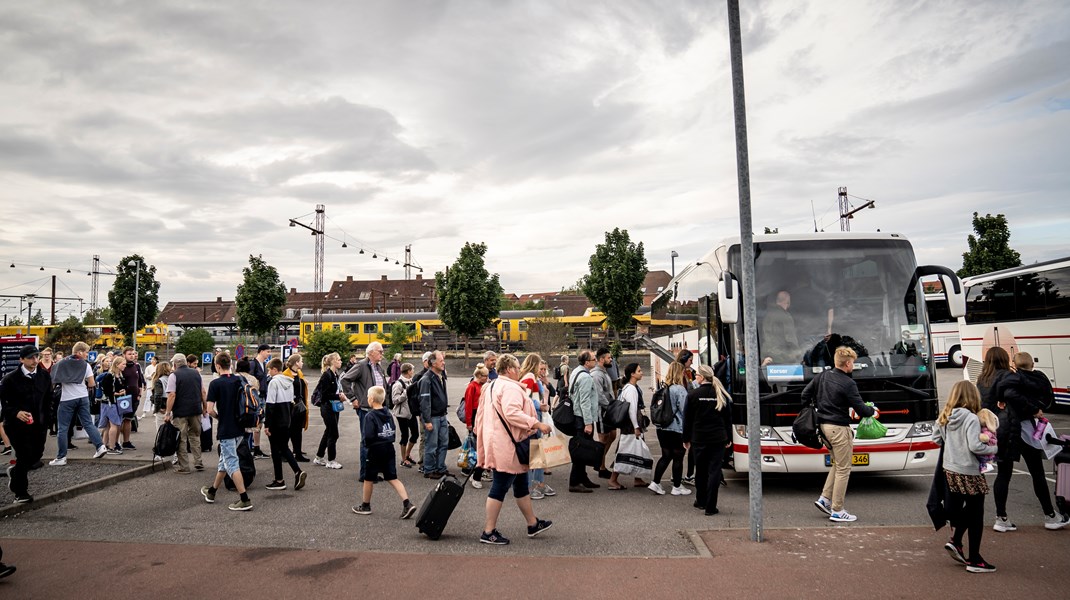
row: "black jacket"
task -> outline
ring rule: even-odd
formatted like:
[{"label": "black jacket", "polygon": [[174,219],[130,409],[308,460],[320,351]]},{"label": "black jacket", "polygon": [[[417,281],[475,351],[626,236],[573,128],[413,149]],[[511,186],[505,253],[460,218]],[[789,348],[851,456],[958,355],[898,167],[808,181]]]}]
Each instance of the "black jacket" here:
[{"label": "black jacket", "polygon": [[683,421],[683,440],[697,445],[722,444],[729,440],[732,426],[731,409],[727,399],[721,410],[717,410],[717,396],[712,384],[706,383],[688,392]]},{"label": "black jacket", "polygon": [[851,376],[836,368],[818,374],[802,391],[801,398],[804,406],[814,400],[818,423],[846,426],[852,424],[849,411],[852,407],[860,417],[869,417],[875,415],[872,407],[866,406],[858,391],[857,385]]},{"label": "black jacket", "polygon": [[[1054,399],[1052,387],[1047,377],[1041,371],[1020,371],[1002,376],[993,386],[991,395],[993,399],[991,410],[999,415],[1001,420],[997,434],[998,460],[1017,461],[1020,457],[1021,441],[1021,422],[1030,418],[1039,411],[1050,407]],[[1002,401],[1006,404],[1006,410],[1000,411],[995,404]]]},{"label": "black jacket", "polygon": [[317,385],[320,395],[320,406],[321,411],[334,412],[330,402],[341,399],[338,392],[338,387],[339,375],[334,372],[333,369],[329,369],[323,372]]},{"label": "black jacket", "polygon": [[446,416],[448,406],[448,398],[444,380],[432,371],[422,377],[419,383],[420,415],[424,423],[428,423],[432,417]]},{"label": "black jacket", "polygon": [[15,417],[20,411],[27,411],[33,416],[34,426],[45,427],[51,417],[51,409],[52,387],[50,374],[39,366],[32,377],[28,377],[24,374],[21,365],[5,375],[0,383],[0,401],[5,428],[23,427],[28,425]]}]

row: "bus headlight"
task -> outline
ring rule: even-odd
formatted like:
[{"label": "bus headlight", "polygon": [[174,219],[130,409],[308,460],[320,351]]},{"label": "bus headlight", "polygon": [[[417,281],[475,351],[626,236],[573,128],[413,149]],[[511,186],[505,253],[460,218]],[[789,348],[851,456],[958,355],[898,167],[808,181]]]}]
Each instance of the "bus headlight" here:
[{"label": "bus headlight", "polygon": [[[761,441],[782,441],[781,437],[773,427],[763,425],[759,427]],[[748,438],[746,425],[735,425],[735,429],[738,436],[744,439]]]},{"label": "bus headlight", "polygon": [[911,429],[907,437],[911,438],[931,436],[933,433],[934,425],[934,421],[922,421],[914,424]]}]

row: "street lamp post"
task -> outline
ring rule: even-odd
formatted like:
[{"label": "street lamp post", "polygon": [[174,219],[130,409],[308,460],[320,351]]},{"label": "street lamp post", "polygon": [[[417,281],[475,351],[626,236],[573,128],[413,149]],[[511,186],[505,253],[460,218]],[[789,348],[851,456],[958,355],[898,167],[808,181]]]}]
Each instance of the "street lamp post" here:
[{"label": "street lamp post", "polygon": [[675,278],[675,259],[680,255],[674,249],[671,253],[671,263],[672,277]]},{"label": "street lamp post", "polygon": [[141,264],[140,260],[130,260],[127,265],[136,268],[135,277],[135,292],[134,317],[132,339],[132,345],[136,356],[137,354],[137,341],[136,337],[137,333],[138,300],[139,296],[139,282],[140,268]]},{"label": "street lamp post", "polygon": [[28,304],[28,312],[26,324],[26,328],[27,336],[29,336],[31,331],[32,319],[32,307],[33,303],[36,298],[36,294],[27,294],[25,298]]}]

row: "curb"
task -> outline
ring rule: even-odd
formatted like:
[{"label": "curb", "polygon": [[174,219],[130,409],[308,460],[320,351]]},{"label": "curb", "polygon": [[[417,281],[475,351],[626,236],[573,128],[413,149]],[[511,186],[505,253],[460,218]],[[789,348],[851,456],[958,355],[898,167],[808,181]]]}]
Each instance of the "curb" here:
[{"label": "curb", "polygon": [[26,504],[14,504],[0,507],[0,518],[12,517],[22,513],[30,511],[67,500],[81,495],[101,490],[123,481],[148,475],[158,470],[163,470],[165,465],[157,461],[156,463],[145,464],[131,469],[90,481],[34,498],[34,501]]}]

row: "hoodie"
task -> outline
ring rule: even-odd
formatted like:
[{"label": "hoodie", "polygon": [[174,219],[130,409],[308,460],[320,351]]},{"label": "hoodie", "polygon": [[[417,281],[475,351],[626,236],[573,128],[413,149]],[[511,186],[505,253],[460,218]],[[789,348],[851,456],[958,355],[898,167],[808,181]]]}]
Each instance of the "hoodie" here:
[{"label": "hoodie", "polygon": [[291,418],[291,410],[294,400],[294,381],[292,377],[285,374],[279,374],[269,380],[267,393],[265,401],[265,426],[270,430],[277,429],[282,431],[289,429]]},{"label": "hoodie", "polygon": [[[1017,461],[1020,457],[1021,445],[1021,422],[1034,416],[1038,411],[1049,408],[1054,400],[1053,390],[1050,382],[1045,374],[1039,371],[1018,370],[1018,372],[1008,373],[993,384],[992,395],[996,401],[1006,402],[1006,411],[1001,417],[1001,425],[997,434],[998,444],[1000,448],[999,460]],[[994,406],[990,409],[999,414],[998,408]]]},{"label": "hoodie", "polygon": [[980,475],[980,464],[976,455],[992,455],[997,453],[997,446],[987,444],[980,440],[980,423],[976,414],[965,408],[958,407],[953,409],[947,425],[934,428],[933,441],[943,447],[943,466],[945,470],[967,475]]}]

